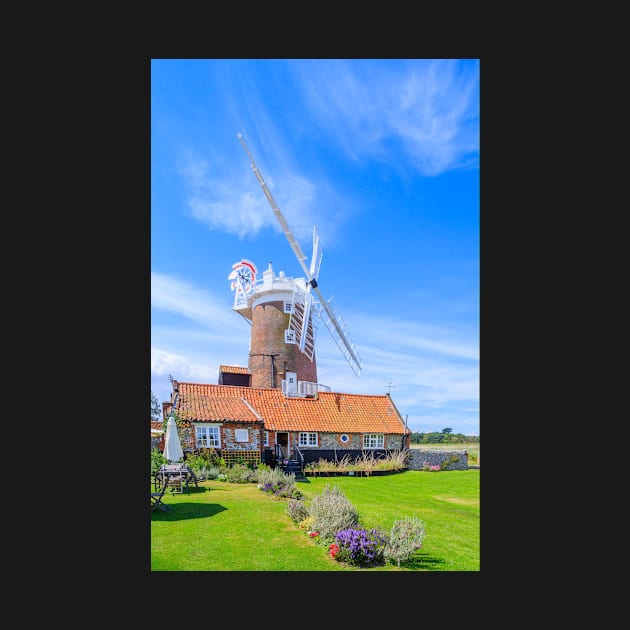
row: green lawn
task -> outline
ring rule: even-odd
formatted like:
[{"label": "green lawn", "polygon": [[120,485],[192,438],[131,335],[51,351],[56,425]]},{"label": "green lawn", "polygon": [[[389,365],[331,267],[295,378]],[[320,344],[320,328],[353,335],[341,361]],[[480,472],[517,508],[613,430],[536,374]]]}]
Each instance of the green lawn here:
[{"label": "green lawn", "polygon": [[328,556],[325,547],[310,540],[304,532],[298,529],[286,512],[287,498],[276,498],[260,491],[255,484],[236,484],[212,480],[202,482],[188,494],[166,494],[164,501],[173,507],[170,513],[151,512],[151,571],[476,571],[480,570],[480,470],[471,469],[463,471],[424,472],[412,471],[377,477],[309,477],[307,481],[295,484],[303,493],[308,507],[313,496],[320,494],[326,485],[339,486],[358,511],[360,519],[359,526],[366,528],[377,526],[388,532],[395,519],[414,515],[425,522],[424,546],[400,569],[393,565],[363,569],[344,566]]}]

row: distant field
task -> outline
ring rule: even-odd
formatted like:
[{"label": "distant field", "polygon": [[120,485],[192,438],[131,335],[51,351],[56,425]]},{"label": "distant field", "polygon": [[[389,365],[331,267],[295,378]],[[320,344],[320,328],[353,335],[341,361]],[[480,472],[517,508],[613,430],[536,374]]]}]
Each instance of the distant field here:
[{"label": "distant field", "polygon": [[411,448],[422,450],[466,450],[468,454],[468,461],[469,465],[478,465],[479,459],[480,443],[475,443],[444,444],[411,444]]}]

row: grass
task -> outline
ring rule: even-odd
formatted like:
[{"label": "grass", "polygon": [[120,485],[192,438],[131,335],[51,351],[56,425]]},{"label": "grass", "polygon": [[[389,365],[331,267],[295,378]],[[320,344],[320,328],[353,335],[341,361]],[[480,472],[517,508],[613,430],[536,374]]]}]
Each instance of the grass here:
[{"label": "grass", "polygon": [[417,551],[410,561],[399,568],[394,565],[361,569],[343,565],[328,556],[325,547],[314,542],[286,514],[287,498],[276,498],[259,490],[256,484],[238,484],[213,480],[201,482],[187,494],[165,494],[165,502],[173,507],[169,513],[151,512],[151,571],[476,571],[480,570],[479,469],[462,471],[425,472],[411,471],[380,477],[358,477],[309,478],[295,485],[303,492],[307,507],[315,494],[320,494],[326,485],[339,486],[356,508],[360,517],[360,527],[368,528],[378,526],[388,532],[396,518],[415,515],[425,522],[426,532],[423,548]]}]

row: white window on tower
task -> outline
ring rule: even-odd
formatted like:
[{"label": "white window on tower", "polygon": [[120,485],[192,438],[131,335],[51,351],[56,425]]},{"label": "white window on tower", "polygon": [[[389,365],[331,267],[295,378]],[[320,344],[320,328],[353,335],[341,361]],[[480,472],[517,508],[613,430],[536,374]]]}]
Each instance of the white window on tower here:
[{"label": "white window on tower", "polygon": [[292,329],[287,329],[283,332],[285,332],[285,343],[289,343],[296,344],[295,333]]},{"label": "white window on tower", "polygon": [[289,314],[293,313],[293,303],[291,302],[284,302],[284,313],[289,313]]}]

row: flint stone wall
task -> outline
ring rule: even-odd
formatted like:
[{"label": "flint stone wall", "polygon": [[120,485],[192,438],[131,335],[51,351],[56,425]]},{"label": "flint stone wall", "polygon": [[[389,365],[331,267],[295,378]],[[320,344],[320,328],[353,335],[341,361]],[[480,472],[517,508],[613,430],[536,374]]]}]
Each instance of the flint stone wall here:
[{"label": "flint stone wall", "polygon": [[424,450],[412,448],[409,455],[408,465],[410,470],[421,470],[425,461],[430,465],[441,465],[452,457],[457,457],[459,461],[452,462],[447,466],[446,470],[466,470],[468,467],[468,453],[464,450],[455,450],[451,451],[441,450]]}]

